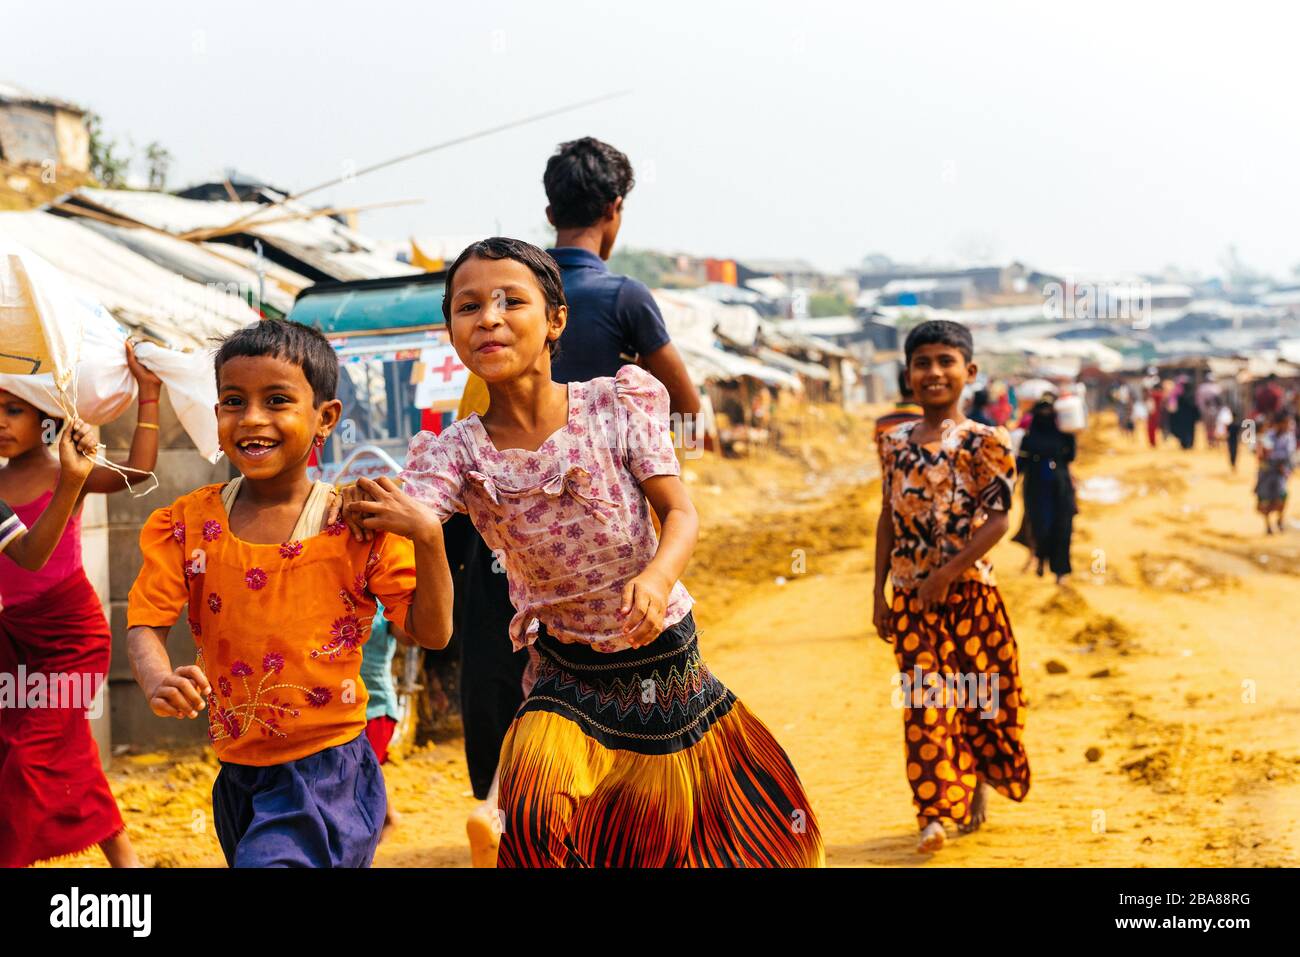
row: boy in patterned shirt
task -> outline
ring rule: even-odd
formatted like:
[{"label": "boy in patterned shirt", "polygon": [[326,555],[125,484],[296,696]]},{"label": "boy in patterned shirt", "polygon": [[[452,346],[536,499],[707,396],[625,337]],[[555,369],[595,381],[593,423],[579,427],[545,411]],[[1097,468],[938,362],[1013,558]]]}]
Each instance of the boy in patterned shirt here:
[{"label": "boy in patterned shirt", "polygon": [[[946,842],[945,821],[965,833],[976,829],[985,821],[989,789],[1021,802],[1029,789],[1029,767],[1022,743],[1024,696],[1019,677],[1018,652],[987,554],[1006,532],[1016,467],[1006,430],[973,422],[961,410],[963,388],[976,375],[971,334],[963,325],[948,321],[928,321],[914,328],[904,342],[911,390],[924,415],[881,436],[883,506],[877,530],[874,623],[881,637],[893,644],[901,673],[908,776],[921,833],[918,852],[936,852]],[[886,578],[892,586],[892,597],[886,597]]]}]

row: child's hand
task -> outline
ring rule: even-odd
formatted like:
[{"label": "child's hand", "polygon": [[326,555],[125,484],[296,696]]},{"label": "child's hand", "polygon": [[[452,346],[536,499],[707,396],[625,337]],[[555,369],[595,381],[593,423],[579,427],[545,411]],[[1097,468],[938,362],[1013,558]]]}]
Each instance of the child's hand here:
[{"label": "child's hand", "polygon": [[94,468],[93,457],[97,449],[90,427],[77,417],[73,417],[68,422],[60,438],[59,447],[59,455],[61,471],[75,478],[84,480]]},{"label": "child's hand", "polygon": [[656,572],[648,570],[625,584],[619,615],[623,620],[622,633],[632,647],[640,647],[652,641],[663,631],[668,591],[672,585]]},{"label": "child's hand", "polygon": [[892,630],[890,626],[890,619],[891,609],[888,601],[883,592],[878,592],[875,596],[873,612],[873,623],[880,638],[888,642],[892,641]]},{"label": "child's hand", "polygon": [[150,707],[159,717],[194,718],[205,708],[205,699],[211,692],[211,686],[202,670],[197,665],[188,665],[177,668],[161,680],[149,696]]},{"label": "child's hand", "polygon": [[349,505],[354,502],[367,500],[365,495],[355,482],[335,489],[328,504],[326,524],[333,525],[342,520],[356,541],[371,541],[375,534],[361,524],[364,516],[348,509]]},{"label": "child's hand", "polygon": [[924,611],[936,611],[946,597],[950,581],[949,576],[941,569],[936,569],[929,574],[917,589],[917,597]]},{"label": "child's hand", "polygon": [[356,486],[365,498],[353,501],[347,507],[347,512],[358,516],[360,526],[365,529],[392,532],[414,540],[442,535],[441,523],[430,509],[403,493],[393,480],[385,476],[376,481],[360,478]]},{"label": "child's hand", "polygon": [[155,398],[161,393],[162,381],[156,374],[142,365],[135,356],[132,342],[128,340],[125,346],[125,350],[128,367],[131,374],[136,381],[141,398]]}]

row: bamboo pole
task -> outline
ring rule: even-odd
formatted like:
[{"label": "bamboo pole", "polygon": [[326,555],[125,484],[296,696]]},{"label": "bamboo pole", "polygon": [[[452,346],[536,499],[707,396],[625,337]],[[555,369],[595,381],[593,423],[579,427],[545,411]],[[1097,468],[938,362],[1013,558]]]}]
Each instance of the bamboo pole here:
[{"label": "bamboo pole", "polygon": [[227,224],[223,229],[235,229],[246,224],[266,211],[318,191],[390,166],[453,146],[518,127],[595,104],[627,95],[631,90],[624,90],[587,99],[451,139],[383,161],[373,164],[353,173],[331,179],[286,197],[277,203],[268,205]]},{"label": "bamboo pole", "polygon": [[[282,222],[297,221],[324,216],[329,216],[405,205],[422,204],[426,199],[411,199],[387,201],[344,207],[335,207],[304,210],[258,221],[252,225],[258,227]],[[195,230],[180,234],[176,238],[189,241],[204,241],[236,233],[242,231],[242,227],[225,226]]]}]

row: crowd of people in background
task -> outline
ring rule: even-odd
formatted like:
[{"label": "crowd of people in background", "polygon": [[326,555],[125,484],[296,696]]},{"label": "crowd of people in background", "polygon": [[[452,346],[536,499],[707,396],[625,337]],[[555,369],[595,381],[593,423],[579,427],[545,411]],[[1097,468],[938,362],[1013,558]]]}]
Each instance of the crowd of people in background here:
[{"label": "crowd of people in background", "polygon": [[1161,448],[1172,437],[1184,451],[1194,448],[1198,423],[1209,449],[1225,448],[1231,470],[1235,473],[1242,444],[1255,455],[1258,470],[1255,486],[1256,508],[1264,518],[1267,535],[1283,532],[1288,480],[1294,468],[1297,425],[1300,421],[1300,388],[1286,388],[1274,373],[1251,384],[1219,380],[1210,372],[1197,384],[1187,372],[1163,379],[1153,367],[1139,385],[1119,384],[1109,395],[1122,430],[1133,437],[1144,431],[1150,448]]}]

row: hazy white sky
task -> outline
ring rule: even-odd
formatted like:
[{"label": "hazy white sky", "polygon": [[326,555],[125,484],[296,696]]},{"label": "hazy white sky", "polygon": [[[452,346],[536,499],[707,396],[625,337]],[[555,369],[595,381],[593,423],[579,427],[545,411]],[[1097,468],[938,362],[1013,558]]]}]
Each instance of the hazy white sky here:
[{"label": "hazy white sky", "polygon": [[47,5],[0,0],[0,79],[78,102],[100,113],[110,134],[165,144],[176,157],[170,187],[209,178],[229,166],[296,190],[395,154],[607,91],[632,89],[628,97],[415,160],[315,196],[336,205],[420,197],[422,205],[363,214],[361,228],[378,236],[505,233],[545,241],[541,172],[556,143],[586,134],[603,138],[630,154],[640,181],[628,200],[622,244],[720,256],[804,257],[826,268],[843,268],[878,250],[896,259],[1017,258],[1046,267],[1140,271],[1172,264],[1212,273],[1230,242],[1249,265],[1285,275],[1300,261],[1300,158],[1298,20],[1293,5],[1241,3],[934,3],[602,2],[228,2],[217,4],[65,0],[52,15]]}]

